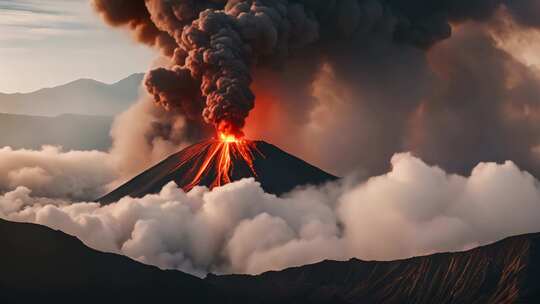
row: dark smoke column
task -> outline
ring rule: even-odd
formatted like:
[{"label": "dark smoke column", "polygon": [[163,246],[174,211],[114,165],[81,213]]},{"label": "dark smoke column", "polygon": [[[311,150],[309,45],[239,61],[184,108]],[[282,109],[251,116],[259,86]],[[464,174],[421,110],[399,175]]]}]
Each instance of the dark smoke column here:
[{"label": "dark smoke column", "polygon": [[249,45],[244,44],[239,32],[241,28],[237,23],[237,19],[223,12],[218,12],[210,10],[204,10],[200,15],[199,19],[195,20],[190,26],[185,27],[179,38],[180,52],[185,52],[186,56],[184,66],[191,71],[191,76],[200,82],[200,91],[206,99],[206,106],[203,111],[203,116],[206,122],[214,124],[219,131],[240,136],[246,118],[254,106],[255,95],[250,91],[251,79],[249,68],[249,62],[252,56]]},{"label": "dark smoke column", "polygon": [[[249,113],[254,107],[255,96],[250,88],[252,81],[250,69],[260,58],[276,55],[284,56],[290,47],[298,47],[314,41],[318,38],[318,25],[313,15],[308,15],[302,4],[281,0],[229,1],[211,0],[94,0],[94,6],[110,24],[127,26],[134,30],[138,39],[150,45],[162,47],[163,53],[171,56],[171,65],[167,68],[161,68],[150,71],[147,75],[145,84],[149,93],[154,96],[155,102],[169,109],[178,110],[190,118],[201,114],[206,122],[214,125],[218,131],[241,136],[245,121]],[[172,52],[168,41],[175,41],[175,46]]]},{"label": "dark smoke column", "polygon": [[206,122],[214,125],[217,130],[241,136],[246,117],[254,106],[255,97],[250,88],[252,82],[251,68],[259,63],[286,59],[292,49],[302,51],[304,46],[320,40],[319,46],[324,45],[318,52],[323,56],[334,56],[333,42],[337,41],[338,48],[345,46],[344,42],[352,42],[351,48],[370,42],[362,40],[387,32],[391,33],[396,43],[407,43],[426,50],[435,43],[451,36],[451,22],[489,19],[498,8],[506,7],[518,22],[533,26],[538,24],[529,12],[538,8],[537,0],[477,0],[463,1],[445,0],[437,1],[415,0],[240,0],[92,0],[94,7],[110,25],[128,27],[141,42],[160,48],[171,59],[169,67],[149,71],[145,83],[149,93],[153,95],[157,104],[184,114],[188,119],[197,120],[202,116]]}]

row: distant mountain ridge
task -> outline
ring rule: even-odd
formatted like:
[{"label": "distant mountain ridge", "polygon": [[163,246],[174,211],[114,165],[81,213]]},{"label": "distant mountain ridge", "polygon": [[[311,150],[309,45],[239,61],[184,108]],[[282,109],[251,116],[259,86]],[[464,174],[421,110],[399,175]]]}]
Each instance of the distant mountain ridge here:
[{"label": "distant mountain ridge", "polygon": [[0,147],[9,146],[15,149],[39,149],[45,145],[61,146],[66,150],[95,150],[106,151],[112,146],[112,140],[109,134],[113,121],[113,117],[101,116],[95,116],[75,114],[64,114],[53,117],[22,115],[0,113]]},{"label": "distant mountain ridge", "polygon": [[73,114],[113,116],[126,110],[138,98],[144,74],[138,73],[129,76],[113,84],[108,84],[90,79],[81,79],[70,82],[66,84],[50,88],[45,88],[29,93],[20,93],[8,94],[0,93],[0,112],[13,114],[47,116],[55,116],[68,113]]}]

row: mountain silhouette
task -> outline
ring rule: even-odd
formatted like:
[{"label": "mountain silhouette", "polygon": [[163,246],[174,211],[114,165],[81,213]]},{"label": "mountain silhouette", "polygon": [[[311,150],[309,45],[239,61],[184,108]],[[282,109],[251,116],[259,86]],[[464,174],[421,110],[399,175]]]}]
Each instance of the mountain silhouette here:
[{"label": "mountain silhouette", "polygon": [[269,272],[256,276],[242,275],[208,276],[204,280],[178,271],[163,270],[134,261],[122,256],[99,252],[86,247],[74,237],[39,225],[8,222],[0,219],[0,295],[0,303],[158,303],[223,303],[292,304],[413,303],[417,304],[442,303],[448,304],[475,303],[540,303],[540,233],[511,237],[493,244],[458,253],[444,253],[391,262],[366,262],[355,259],[343,262],[329,261],[279,271]]},{"label": "mountain silhouette", "polygon": [[443,253],[389,262],[367,262],[356,259],[342,262],[329,261],[253,276],[240,275],[218,276],[210,275],[206,280],[233,298],[241,298],[248,303],[270,304],[277,303],[336,304],[350,304],[355,303],[370,304],[387,303],[391,304],[410,303],[420,304],[443,303],[449,304],[480,303],[500,304],[515,303],[540,303],[540,234],[531,234],[508,238],[499,242],[464,252],[452,253]]},{"label": "mountain silhouette", "polygon": [[114,116],[128,109],[137,99],[144,74],[134,74],[113,84],[108,84],[90,79],[79,79],[66,84],[50,88],[44,88],[34,92],[8,94],[0,93],[0,112],[12,114],[43,116],[56,116],[64,114],[98,115],[103,116]]},{"label": "mountain silhouette", "polygon": [[0,303],[10,304],[15,303],[161,303],[174,299],[182,303],[218,303],[218,292],[207,283],[193,276],[176,271],[164,271],[152,266],[143,265],[123,256],[95,251],[87,247],[75,237],[39,225],[8,222],[0,219]]},{"label": "mountain silhouette", "polygon": [[[147,170],[110,193],[97,200],[104,204],[115,202],[126,196],[137,197],[157,193],[167,184],[173,181],[180,187],[188,192],[195,185],[211,187],[216,186],[215,181],[220,178],[219,157],[209,158],[214,153],[221,153],[220,149],[221,141],[211,139],[191,146],[169,157],[155,166]],[[276,147],[263,141],[247,141],[252,155],[252,165],[232,149],[227,153],[231,155],[230,180],[235,181],[245,178],[255,178],[266,192],[278,195],[288,192],[299,186],[308,185],[316,185],[336,179],[336,177],[317,168],[296,157],[291,155]],[[206,165],[207,169],[197,180],[197,172]],[[208,164],[204,164],[207,159],[211,159]]]}]

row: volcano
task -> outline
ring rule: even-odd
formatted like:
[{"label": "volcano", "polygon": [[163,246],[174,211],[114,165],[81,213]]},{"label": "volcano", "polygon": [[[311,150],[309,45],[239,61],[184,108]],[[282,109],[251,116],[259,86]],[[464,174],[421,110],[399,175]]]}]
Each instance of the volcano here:
[{"label": "volcano", "polygon": [[208,140],[191,146],[169,157],[158,164],[142,173],[110,193],[96,200],[104,205],[115,202],[126,196],[137,197],[158,193],[165,185],[173,181],[186,192],[197,186],[216,187],[245,178],[253,178],[258,181],[266,192],[280,195],[290,191],[299,186],[310,185],[318,185],[338,178],[268,143],[261,141],[240,140],[233,137],[222,136],[221,138]]}]

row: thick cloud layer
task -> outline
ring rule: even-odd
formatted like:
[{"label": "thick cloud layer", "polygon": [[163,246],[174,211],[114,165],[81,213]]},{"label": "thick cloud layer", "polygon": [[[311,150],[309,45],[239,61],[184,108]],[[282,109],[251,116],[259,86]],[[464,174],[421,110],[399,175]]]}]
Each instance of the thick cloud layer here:
[{"label": "thick cloud layer", "polygon": [[107,190],[107,184],[113,181],[116,177],[115,168],[108,154],[96,151],[63,151],[59,148],[48,146],[39,151],[29,150],[16,150],[6,147],[0,149],[0,192],[12,190],[20,186],[31,188],[34,195],[45,197],[62,198],[68,198],[77,200],[92,199],[97,197]]},{"label": "thick cloud layer", "polygon": [[60,147],[46,146],[39,150],[15,149],[8,147],[0,147],[0,193],[13,190],[20,186],[30,187],[34,194],[45,197],[78,200],[94,200],[108,192],[174,153],[208,136],[207,128],[201,124],[188,123],[188,119],[179,113],[156,107],[147,96],[143,96],[130,109],[116,117],[111,132],[113,145],[109,152],[89,151],[68,151]]},{"label": "thick cloud layer", "polygon": [[400,258],[442,251],[466,249],[511,235],[539,231],[540,193],[538,181],[509,162],[503,164],[485,163],[478,164],[469,177],[447,174],[441,169],[429,166],[409,154],[397,154],[392,159],[392,171],[362,183],[350,179],[338,184],[332,184],[319,188],[300,189],[281,198],[263,192],[260,186],[252,180],[244,180],[210,191],[199,187],[186,194],[172,184],[166,186],[159,195],[152,195],[139,199],[126,198],[114,204],[102,207],[94,203],[74,203],[34,197],[28,188],[22,187],[0,196],[0,217],[12,220],[44,224],[77,236],[90,246],[101,250],[121,253],[138,260],[165,268],[178,269],[201,275],[210,271],[221,273],[255,273],[329,259],[347,259],[351,257],[383,260]]}]

